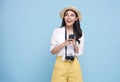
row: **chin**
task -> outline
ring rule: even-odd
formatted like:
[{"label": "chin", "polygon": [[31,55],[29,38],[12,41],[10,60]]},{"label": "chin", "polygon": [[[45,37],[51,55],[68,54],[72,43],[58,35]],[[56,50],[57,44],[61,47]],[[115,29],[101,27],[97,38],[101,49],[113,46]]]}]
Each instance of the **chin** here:
[{"label": "chin", "polygon": [[70,24],[69,24],[65,24],[69,27],[74,26]]},{"label": "chin", "polygon": [[70,23],[66,23],[67,26],[73,26],[74,23],[72,22]]}]

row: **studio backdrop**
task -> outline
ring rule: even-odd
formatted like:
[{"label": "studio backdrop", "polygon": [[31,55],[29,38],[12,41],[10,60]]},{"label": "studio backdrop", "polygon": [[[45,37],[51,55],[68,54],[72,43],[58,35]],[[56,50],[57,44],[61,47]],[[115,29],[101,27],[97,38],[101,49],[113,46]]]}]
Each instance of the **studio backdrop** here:
[{"label": "studio backdrop", "polygon": [[81,21],[81,27],[84,33],[85,37],[84,47],[85,51],[83,55],[79,57],[79,63],[80,61],[83,77],[84,82],[120,82],[120,42],[120,1],[118,0],[63,0],[42,0],[44,1],[36,0],[0,0],[0,82],[50,82],[55,60],[55,55],[50,54],[50,42],[53,30],[56,28],[61,26],[62,21],[59,15],[60,10],[68,6],[75,6],[81,11],[83,18]]}]

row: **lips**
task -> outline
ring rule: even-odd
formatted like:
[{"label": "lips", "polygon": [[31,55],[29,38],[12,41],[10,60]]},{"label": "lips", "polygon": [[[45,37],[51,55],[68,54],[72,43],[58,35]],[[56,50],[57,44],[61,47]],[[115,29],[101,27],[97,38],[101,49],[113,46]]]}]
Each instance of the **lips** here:
[{"label": "lips", "polygon": [[71,23],[73,21],[67,21],[67,23]]}]

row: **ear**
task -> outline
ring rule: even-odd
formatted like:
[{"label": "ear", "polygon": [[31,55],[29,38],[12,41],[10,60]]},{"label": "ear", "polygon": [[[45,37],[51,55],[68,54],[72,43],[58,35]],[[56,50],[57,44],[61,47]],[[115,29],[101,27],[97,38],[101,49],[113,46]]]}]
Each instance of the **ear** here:
[{"label": "ear", "polygon": [[78,17],[76,17],[75,21],[79,20],[78,19]]}]

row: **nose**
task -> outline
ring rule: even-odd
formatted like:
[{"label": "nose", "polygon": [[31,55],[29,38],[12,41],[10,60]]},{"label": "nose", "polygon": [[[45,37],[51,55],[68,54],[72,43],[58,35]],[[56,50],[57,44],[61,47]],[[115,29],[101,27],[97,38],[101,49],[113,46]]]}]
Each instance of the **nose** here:
[{"label": "nose", "polygon": [[70,19],[70,15],[68,15],[68,19]]}]

